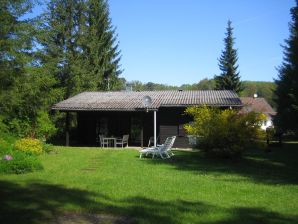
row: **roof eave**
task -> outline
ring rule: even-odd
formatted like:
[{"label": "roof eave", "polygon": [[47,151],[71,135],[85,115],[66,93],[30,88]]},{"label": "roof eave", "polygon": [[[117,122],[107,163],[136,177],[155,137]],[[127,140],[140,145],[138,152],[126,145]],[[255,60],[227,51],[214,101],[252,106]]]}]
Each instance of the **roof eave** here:
[{"label": "roof eave", "polygon": [[83,111],[90,112],[94,111],[103,112],[107,111],[124,112],[134,112],[151,111],[158,111],[158,108],[147,108],[149,109],[143,108],[134,108],[130,109],[126,108],[91,108],[71,108],[55,107],[50,108],[53,110],[64,112],[79,112]]}]

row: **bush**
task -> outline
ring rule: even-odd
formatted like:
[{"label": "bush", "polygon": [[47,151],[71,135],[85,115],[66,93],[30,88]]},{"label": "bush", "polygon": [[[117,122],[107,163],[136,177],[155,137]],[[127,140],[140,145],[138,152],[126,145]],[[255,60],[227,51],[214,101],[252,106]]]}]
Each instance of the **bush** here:
[{"label": "bush", "polygon": [[31,124],[29,118],[25,117],[27,118],[21,119],[19,119],[15,118],[8,122],[9,132],[14,134],[19,137],[24,137],[28,135],[30,133],[31,129]]},{"label": "bush", "polygon": [[34,171],[43,169],[41,162],[39,161],[37,157],[33,155],[29,155],[21,152],[14,151],[10,156],[13,158],[10,160],[5,160],[3,155],[1,158],[0,163],[0,173],[15,174],[20,174]]},{"label": "bush", "polygon": [[37,137],[45,140],[54,135],[57,131],[57,129],[54,124],[49,117],[48,113],[43,111],[39,111],[37,114],[36,125],[36,135]]},{"label": "bush", "polygon": [[8,133],[1,133],[0,144],[0,173],[15,174],[19,174],[36,171],[36,170],[40,170],[43,168],[41,163],[36,155],[37,153],[42,151],[43,144],[39,140],[33,139],[21,139],[16,141],[15,137]]},{"label": "bush", "polygon": [[11,152],[13,149],[14,144],[15,140],[15,136],[12,136],[12,135],[8,133],[0,132],[0,157],[3,154],[7,153],[11,153]]},{"label": "bush", "polygon": [[57,154],[58,153],[57,149],[54,148],[52,144],[43,144],[43,150],[44,152],[50,154],[54,154],[52,153]]},{"label": "bush", "polygon": [[31,138],[24,138],[17,140],[15,143],[15,149],[19,151],[31,154],[39,154],[43,152],[43,144],[40,140]]},{"label": "bush", "polygon": [[3,152],[8,150],[9,146],[9,144],[5,139],[1,138],[0,139],[0,151]]},{"label": "bush", "polygon": [[228,109],[226,110],[222,110],[215,108],[209,108],[206,106],[201,107],[190,107],[186,109],[186,113],[194,118],[194,121],[184,126],[188,134],[201,137],[198,147],[202,148],[206,152],[217,156],[226,157],[236,157],[241,156],[242,152],[249,146],[251,142],[256,142],[261,139],[264,140],[266,136],[265,132],[260,128],[265,118],[265,115],[258,113],[252,112],[245,114],[241,114],[237,111]]},{"label": "bush", "polygon": [[6,124],[4,122],[4,116],[0,115],[0,133],[2,136],[2,133],[7,133],[8,132],[8,128]]}]

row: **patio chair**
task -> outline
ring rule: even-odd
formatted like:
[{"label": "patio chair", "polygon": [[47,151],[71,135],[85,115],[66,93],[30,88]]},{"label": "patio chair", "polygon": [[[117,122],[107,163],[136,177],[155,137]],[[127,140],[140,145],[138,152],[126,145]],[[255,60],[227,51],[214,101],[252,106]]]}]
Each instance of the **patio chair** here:
[{"label": "patio chair", "polygon": [[109,143],[107,139],[105,139],[103,135],[99,135],[99,140],[101,148],[102,147],[106,147],[104,146],[108,147],[109,145]]},{"label": "patio chair", "polygon": [[154,158],[156,156],[160,156],[162,159],[169,158],[174,155],[171,150],[172,147],[175,141],[176,137],[177,136],[171,136],[173,137],[169,137],[166,139],[164,144],[160,145],[155,148],[148,148],[141,150],[140,151],[140,157],[141,159],[143,154],[144,155],[145,154],[146,156],[152,154],[152,158]]},{"label": "patio chair", "polygon": [[123,135],[123,137],[121,138],[116,139],[116,146],[119,145],[123,148],[126,143],[126,146],[128,146],[128,143],[129,135]]}]

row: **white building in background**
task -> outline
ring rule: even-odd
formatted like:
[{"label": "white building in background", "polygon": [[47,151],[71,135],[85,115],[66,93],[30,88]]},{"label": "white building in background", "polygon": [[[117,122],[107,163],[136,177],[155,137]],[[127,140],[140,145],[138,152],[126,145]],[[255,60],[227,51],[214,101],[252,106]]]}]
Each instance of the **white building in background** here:
[{"label": "white building in background", "polygon": [[266,100],[266,99],[259,97],[257,97],[257,94],[254,94],[254,97],[240,97],[241,102],[242,100],[243,107],[241,110],[242,113],[246,113],[251,111],[260,112],[266,115],[267,116],[267,120],[265,121],[261,127],[265,131],[268,127],[273,126],[273,119],[276,114],[276,113],[274,110]]}]

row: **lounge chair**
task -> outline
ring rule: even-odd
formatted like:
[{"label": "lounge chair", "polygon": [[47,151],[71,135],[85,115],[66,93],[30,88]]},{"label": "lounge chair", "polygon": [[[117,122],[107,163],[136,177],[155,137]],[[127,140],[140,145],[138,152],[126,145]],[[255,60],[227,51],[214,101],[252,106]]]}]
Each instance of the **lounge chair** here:
[{"label": "lounge chair", "polygon": [[171,149],[175,141],[176,137],[177,136],[171,136],[173,137],[168,137],[163,145],[160,145],[154,148],[148,148],[141,150],[140,151],[140,157],[141,159],[143,154],[144,155],[145,154],[146,156],[152,154],[152,158],[154,158],[156,156],[160,156],[162,159],[169,158],[174,155],[171,151]]},{"label": "lounge chair", "polygon": [[126,143],[126,146],[128,146],[128,143],[129,135],[123,135],[123,137],[121,138],[116,139],[116,146],[119,145],[123,148]]}]

